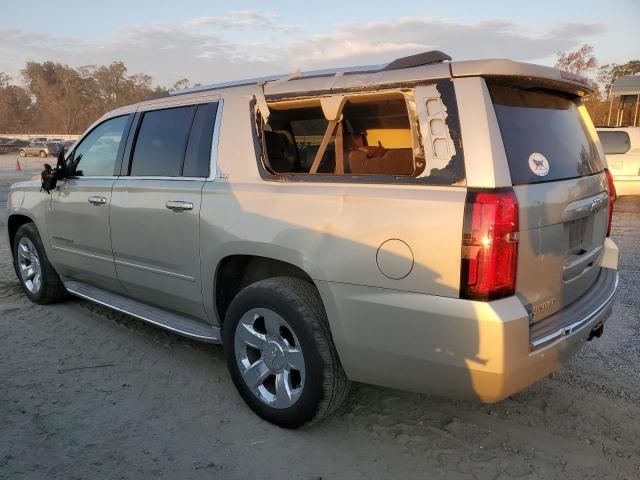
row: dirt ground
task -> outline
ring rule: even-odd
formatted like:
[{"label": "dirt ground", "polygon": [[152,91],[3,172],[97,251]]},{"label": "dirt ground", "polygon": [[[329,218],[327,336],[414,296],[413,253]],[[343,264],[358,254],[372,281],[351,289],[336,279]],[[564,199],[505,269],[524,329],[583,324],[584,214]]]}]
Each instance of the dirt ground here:
[{"label": "dirt ground", "polygon": [[[11,265],[2,214],[0,244],[0,478],[5,479],[137,479],[156,478],[179,479],[419,479],[640,479],[640,198],[624,198],[617,202],[613,236],[620,248],[621,291],[602,338],[586,344],[571,365],[497,405],[481,405],[355,384],[347,402],[331,420],[302,431],[281,430],[257,418],[237,396],[226,370],[221,347],[197,343],[147,325],[134,319],[75,298],[47,308],[31,304],[22,293]],[[15,158],[0,157],[0,209],[5,209],[6,185],[37,170],[14,172]],[[30,158],[24,166],[36,168],[42,161]]]}]

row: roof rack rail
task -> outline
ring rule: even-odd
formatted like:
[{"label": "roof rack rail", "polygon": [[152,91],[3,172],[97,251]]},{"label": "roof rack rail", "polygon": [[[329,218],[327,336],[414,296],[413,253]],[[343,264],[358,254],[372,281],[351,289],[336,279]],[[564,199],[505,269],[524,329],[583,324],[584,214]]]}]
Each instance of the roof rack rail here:
[{"label": "roof rack rail", "polygon": [[450,61],[453,59],[448,55],[438,50],[434,50],[400,58],[394,60],[383,68],[384,71],[395,70],[415,67],[433,63],[439,63],[445,61]]},{"label": "roof rack rail", "polygon": [[387,64],[358,66],[347,67],[309,71],[304,72],[294,75],[288,74],[276,75],[205,85],[168,92],[170,96],[222,89],[234,87],[245,86],[286,79],[291,80],[315,77],[330,76],[342,74],[372,73],[376,72],[396,70],[415,67],[430,64],[453,60],[450,56],[440,51],[434,50],[396,59]]}]

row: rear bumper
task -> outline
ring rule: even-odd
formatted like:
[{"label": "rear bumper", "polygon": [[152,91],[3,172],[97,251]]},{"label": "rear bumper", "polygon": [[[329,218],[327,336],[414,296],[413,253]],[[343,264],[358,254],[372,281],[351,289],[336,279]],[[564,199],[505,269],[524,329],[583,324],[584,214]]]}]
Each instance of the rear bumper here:
[{"label": "rear bumper", "polygon": [[555,314],[550,316],[531,326],[530,331],[530,348],[535,350],[556,341],[561,338],[590,326],[595,328],[604,322],[609,315],[614,301],[619,279],[617,271],[606,268],[602,268],[598,277],[589,291],[581,298]]},{"label": "rear bumper", "polygon": [[[616,271],[603,268],[599,280],[583,297],[557,314],[561,320],[556,331],[562,332],[532,347],[528,313],[516,296],[490,302],[478,302],[368,287],[327,282],[317,282],[326,307],[335,343],[347,376],[353,380],[407,390],[464,398],[470,398],[489,403],[501,400],[521,390],[557,369],[574,355],[592,330],[608,319],[614,301],[618,275]],[[607,288],[607,294],[599,303],[590,301],[595,297],[600,298],[603,286]]]}]

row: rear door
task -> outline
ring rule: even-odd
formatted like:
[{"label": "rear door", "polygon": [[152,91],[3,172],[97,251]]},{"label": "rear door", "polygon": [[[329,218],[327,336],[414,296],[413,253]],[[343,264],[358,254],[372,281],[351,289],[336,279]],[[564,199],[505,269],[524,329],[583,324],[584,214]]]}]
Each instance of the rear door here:
[{"label": "rear door", "polygon": [[205,317],[202,301],[200,266],[199,220],[202,188],[209,174],[211,144],[217,106],[216,102],[207,104],[184,106],[144,112],[141,116],[130,156],[131,160],[126,172],[114,183],[110,218],[112,243],[118,277],[129,295],[138,300],[174,310],[199,318]]},{"label": "rear door", "polygon": [[608,195],[603,167],[603,156],[593,124],[581,102],[565,93],[529,86],[522,88],[516,84],[489,81],[488,85],[503,140],[515,193],[519,202],[520,234],[516,292],[527,308],[534,323],[563,308],[583,295],[595,281],[599,273],[608,220]]}]

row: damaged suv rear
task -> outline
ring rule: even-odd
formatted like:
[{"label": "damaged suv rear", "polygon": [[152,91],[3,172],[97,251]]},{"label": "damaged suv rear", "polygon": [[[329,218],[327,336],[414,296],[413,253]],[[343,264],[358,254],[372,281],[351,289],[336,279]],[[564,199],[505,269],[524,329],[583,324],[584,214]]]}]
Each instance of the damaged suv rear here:
[{"label": "damaged suv rear", "polygon": [[[304,73],[197,88],[113,111],[93,125],[69,154],[50,198],[31,182],[13,186],[9,200],[9,229],[18,274],[29,297],[43,303],[61,298],[62,289],[196,339],[223,343],[230,373],[241,396],[259,416],[291,429],[327,417],[345,398],[350,380],[494,403],[522,389],[556,369],[579,348],[583,340],[601,335],[618,287],[618,250],[609,237],[614,190],[600,143],[581,99],[592,91],[585,79],[549,68],[503,60],[453,62],[441,52],[429,52],[378,66]],[[34,285],[33,271],[42,276],[37,290]],[[81,229],[70,219],[82,215]]]}]

